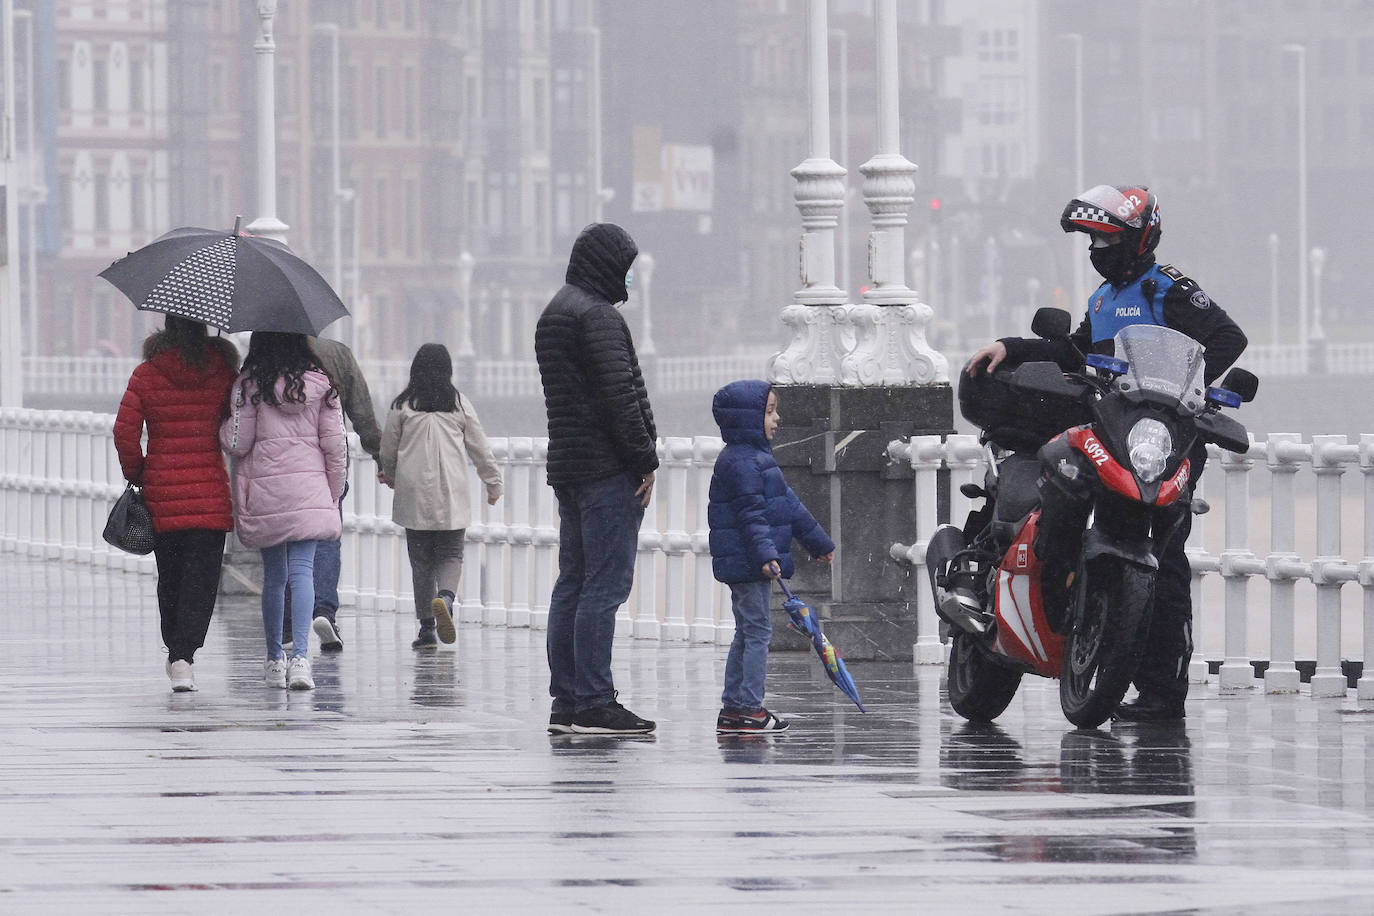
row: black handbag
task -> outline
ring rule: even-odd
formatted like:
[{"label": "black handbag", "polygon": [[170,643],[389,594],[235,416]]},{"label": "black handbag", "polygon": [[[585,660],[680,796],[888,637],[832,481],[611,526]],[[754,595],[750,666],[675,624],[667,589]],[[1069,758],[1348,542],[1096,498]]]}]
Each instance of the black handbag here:
[{"label": "black handbag", "polygon": [[116,548],[137,555],[147,555],[154,550],[154,532],[151,515],[139,490],[130,483],[111,509],[103,533],[104,540]]}]

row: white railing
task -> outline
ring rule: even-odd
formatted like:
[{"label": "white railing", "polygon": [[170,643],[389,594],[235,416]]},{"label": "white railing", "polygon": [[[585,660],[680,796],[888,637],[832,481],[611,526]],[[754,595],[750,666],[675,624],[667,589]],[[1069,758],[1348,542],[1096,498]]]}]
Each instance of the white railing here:
[{"label": "white railing", "polygon": [[[123,394],[131,373],[140,360],[133,357],[84,357],[28,356],[23,359],[23,392],[35,396],[76,395],[117,399]],[[735,378],[763,378],[771,352],[759,350],[740,354],[661,357],[652,362],[654,377],[650,379],[654,393],[699,392],[710,393]],[[533,360],[477,360],[470,379],[459,379],[460,387],[478,397],[542,398],[538,366]],[[363,360],[360,364],[376,401],[386,404],[407,385],[410,360]]]},{"label": "white railing", "polygon": [[[1356,687],[1358,699],[1374,699],[1374,672],[1366,662],[1374,658],[1374,435],[1368,433],[1352,443],[1343,436],[1316,436],[1306,443],[1298,434],[1271,434],[1265,442],[1254,442],[1245,456],[1210,448],[1212,459],[1200,485],[1200,493],[1212,506],[1212,513],[1197,517],[1187,546],[1194,574],[1194,682],[1207,678],[1206,658],[1221,659],[1217,682],[1223,691],[1256,686],[1256,671],[1263,667],[1263,689],[1274,693],[1297,692],[1301,680],[1296,659],[1315,660],[1310,689],[1313,697],[1344,696],[1348,688],[1342,660],[1366,661]],[[986,466],[985,452],[973,435],[915,437],[889,444],[889,457],[913,467],[915,494],[913,543],[891,545],[891,557],[919,566],[917,662],[937,663],[945,657],[924,564],[926,547],[938,523],[936,501],[938,475],[948,471],[952,518],[962,522],[973,502],[958,491],[963,483],[981,483]],[[1360,606],[1344,602],[1346,582],[1359,584]],[[1267,652],[1255,656],[1253,646],[1267,644]],[[1251,527],[1266,514],[1268,527]],[[1358,555],[1342,545],[1359,542]]]},{"label": "white railing", "polygon": [[[30,555],[155,574],[154,558],[128,555],[107,546],[100,536],[109,507],[124,487],[113,444],[111,415],[86,412],[0,409],[0,548]],[[635,589],[618,617],[617,633],[641,638],[728,643],[734,632],[727,591],[712,578],[707,540],[706,506],[710,473],[722,442],[715,438],[660,439],[656,497],[641,527]],[[555,499],[543,476],[547,442],[541,438],[492,439],[506,482],[506,496],[493,508],[479,498],[468,532],[459,619],[492,625],[545,628],[549,597],[556,571],[557,515]],[[341,602],[372,609],[410,611],[412,599],[403,530],[391,522],[391,490],[377,481],[375,465],[352,436],[351,490],[344,504],[344,559],[340,590]],[[474,476],[470,492],[484,493]]]}]

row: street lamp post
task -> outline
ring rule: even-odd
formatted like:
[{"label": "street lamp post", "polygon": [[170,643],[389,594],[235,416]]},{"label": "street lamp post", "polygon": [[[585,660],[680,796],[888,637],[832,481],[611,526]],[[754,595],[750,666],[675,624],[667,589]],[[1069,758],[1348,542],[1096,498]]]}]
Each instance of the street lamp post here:
[{"label": "street lamp post", "polygon": [[277,11],[277,0],[257,0],[256,7],[259,20],[259,33],[254,45],[257,72],[256,115],[257,138],[256,151],[258,216],[245,228],[252,234],[271,238],[285,243],[288,226],[276,216],[276,184],[277,180],[275,146],[275,43],[273,33],[273,21]]},{"label": "street lamp post", "polygon": [[[1073,91],[1075,132],[1074,153],[1074,189],[1072,193],[1077,194],[1084,190],[1084,134],[1083,89],[1083,36],[1079,33],[1065,33],[1060,37],[1072,43],[1074,71]],[[1086,287],[1086,270],[1082,253],[1075,241],[1072,260],[1074,304],[1075,308],[1086,301],[1088,293]]]},{"label": "street lamp post", "polygon": [[461,297],[457,357],[465,363],[474,360],[475,354],[471,334],[471,295],[472,281],[475,268],[475,257],[469,252],[465,250],[459,254],[458,269],[459,293]]},{"label": "street lamp post", "polygon": [[37,236],[37,208],[47,200],[47,189],[44,184],[36,140],[34,89],[36,74],[34,58],[34,22],[32,10],[14,10],[14,22],[24,24],[25,98],[25,155],[24,184],[20,191],[20,201],[24,208],[26,242],[24,256],[24,276],[22,282],[21,314],[27,327],[27,352],[36,356],[38,335]]},{"label": "street lamp post", "polygon": [[[19,331],[22,319],[19,307],[17,211],[11,202],[3,211],[3,263],[0,267],[0,407],[22,407],[22,350]],[[0,188],[10,195],[14,191],[17,174],[13,129],[15,106],[14,77],[14,13],[12,0],[0,0],[0,77],[3,81],[3,116],[0,120]]]},{"label": "street lamp post", "polygon": [[1321,290],[1326,253],[1323,248],[1315,247],[1309,251],[1309,260],[1312,277],[1312,318],[1310,338],[1310,345],[1315,352],[1312,361],[1314,371],[1323,372],[1327,370],[1326,361],[1326,344],[1321,315]]},{"label": "street lamp post", "polygon": [[1308,368],[1309,349],[1308,284],[1307,200],[1308,192],[1306,109],[1306,46],[1301,44],[1284,44],[1281,50],[1297,55],[1298,126],[1298,223],[1299,287],[1299,343],[1301,363],[1305,372]]},{"label": "street lamp post", "polygon": [[1276,347],[1279,343],[1279,319],[1278,268],[1279,236],[1275,233],[1270,233],[1268,238],[1270,277],[1270,345]]},{"label": "street lamp post", "polygon": [[335,290],[342,295],[343,285],[342,242],[342,219],[343,193],[341,177],[340,82],[339,25],[333,22],[323,22],[313,25],[314,32],[328,37],[330,45],[330,148],[331,185],[330,190],[332,221],[331,230],[331,250],[332,280]]},{"label": "street lamp post", "polygon": [[652,338],[651,303],[651,286],[655,263],[654,258],[648,253],[641,252],[636,259],[637,270],[636,280],[640,288],[640,299],[643,309],[641,338],[637,347],[638,353],[645,356],[656,356],[656,348]]}]

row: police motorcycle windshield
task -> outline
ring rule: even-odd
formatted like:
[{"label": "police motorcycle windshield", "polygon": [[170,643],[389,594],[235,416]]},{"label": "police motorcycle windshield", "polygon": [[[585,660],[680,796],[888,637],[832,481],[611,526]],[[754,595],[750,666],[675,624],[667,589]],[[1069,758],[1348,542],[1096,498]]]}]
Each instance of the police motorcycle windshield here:
[{"label": "police motorcycle windshield", "polygon": [[1196,414],[1204,408],[1204,351],[1202,346],[1191,337],[1166,327],[1142,324],[1125,327],[1114,338],[1115,355],[1128,363],[1128,370],[1117,382],[1117,390],[1153,392],[1178,401],[1190,412]]}]

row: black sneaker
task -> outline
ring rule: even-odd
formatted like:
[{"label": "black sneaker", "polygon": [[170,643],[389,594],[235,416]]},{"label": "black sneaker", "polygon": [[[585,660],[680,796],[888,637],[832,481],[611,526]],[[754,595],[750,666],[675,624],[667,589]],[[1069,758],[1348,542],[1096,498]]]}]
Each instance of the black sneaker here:
[{"label": "black sneaker", "polygon": [[580,734],[634,735],[651,733],[656,727],[656,723],[639,717],[615,701],[607,704],[590,708],[574,714],[571,725],[572,732]]},{"label": "black sneaker", "polygon": [[344,645],[335,623],[323,614],[319,614],[312,620],[312,628],[320,640],[320,651],[327,653],[337,653],[343,651]]},{"label": "black sneaker", "polygon": [[790,723],[776,716],[765,708],[756,713],[747,713],[731,716],[723,712],[717,719],[717,734],[748,734],[768,732],[775,733],[787,730]]},{"label": "black sneaker", "polygon": [[1185,710],[1183,701],[1167,701],[1148,698],[1138,698],[1132,702],[1120,704],[1112,714],[1111,718],[1116,721],[1137,722],[1176,722],[1185,719]]},{"label": "black sneaker", "polygon": [[422,623],[416,639],[412,641],[412,649],[417,650],[424,650],[435,649],[439,646],[439,641],[434,624],[433,619],[426,623]]},{"label": "black sneaker", "polygon": [[550,714],[547,730],[549,734],[560,735],[570,734],[574,732],[573,723],[573,713],[569,712],[555,712]]}]

